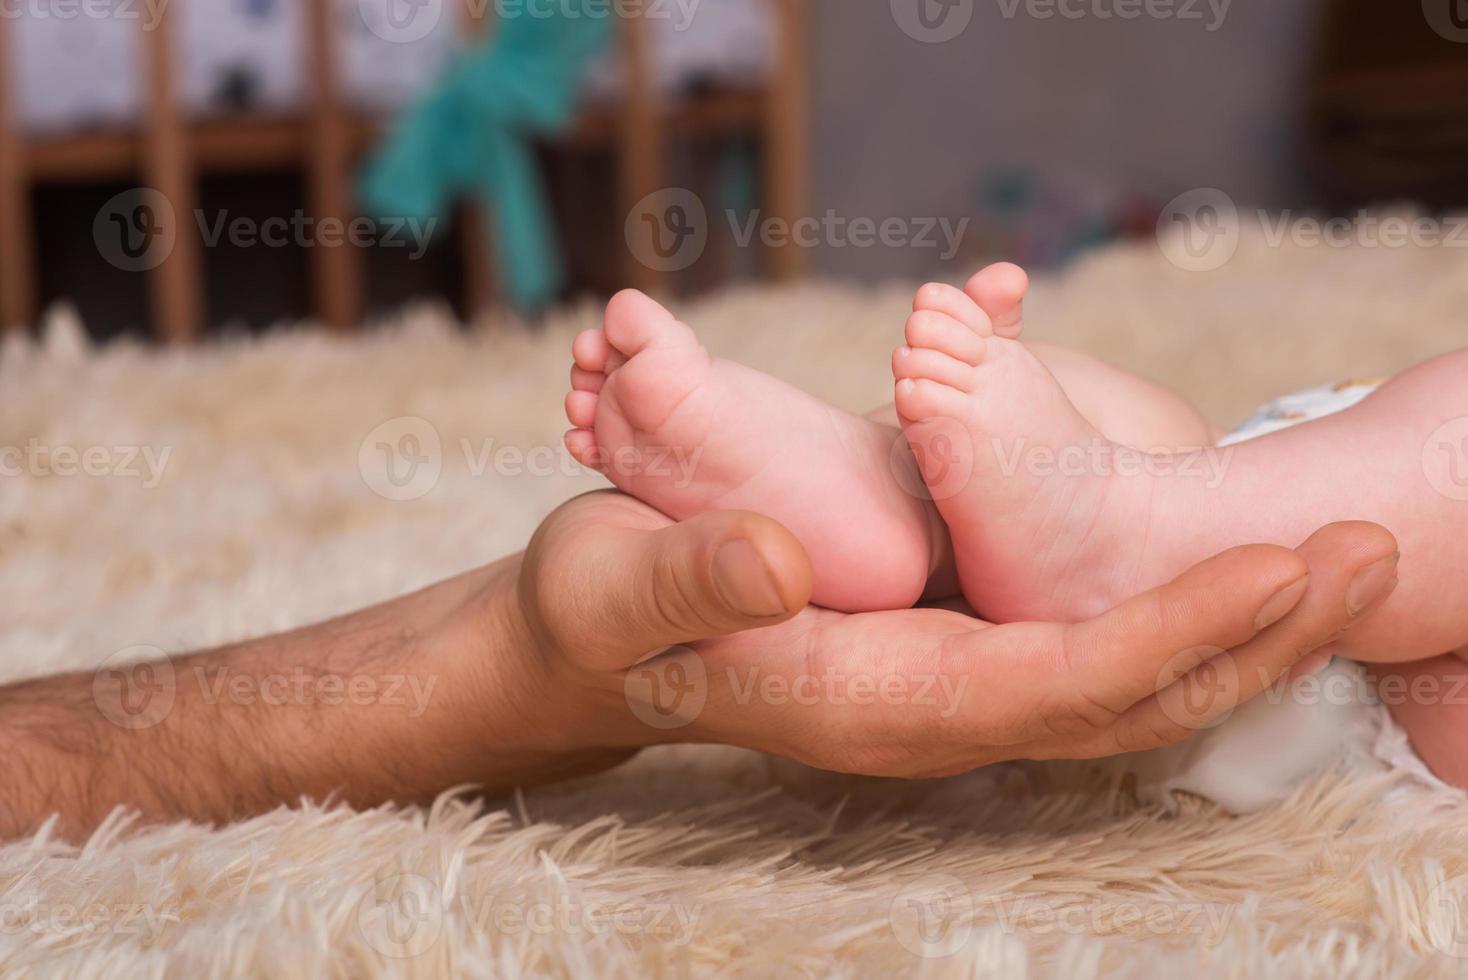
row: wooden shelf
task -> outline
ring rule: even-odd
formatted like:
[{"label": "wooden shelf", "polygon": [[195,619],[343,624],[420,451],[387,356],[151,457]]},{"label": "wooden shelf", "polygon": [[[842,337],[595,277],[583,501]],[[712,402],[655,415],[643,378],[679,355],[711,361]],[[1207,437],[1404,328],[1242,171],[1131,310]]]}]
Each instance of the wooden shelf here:
[{"label": "wooden shelf", "polygon": [[[297,166],[308,153],[311,129],[307,119],[281,116],[240,116],[191,122],[185,126],[196,169],[214,172],[258,172]],[[38,184],[84,183],[115,179],[139,173],[147,153],[148,133],[139,129],[115,129],[63,135],[41,135],[25,143],[25,172]],[[760,132],[763,108],[761,92],[714,92],[691,97],[671,108],[662,119],[667,135],[689,141]],[[613,107],[584,110],[572,131],[555,143],[576,150],[604,150],[616,146],[620,116]],[[353,157],[362,157],[375,142],[383,127],[381,120],[355,113],[346,113],[346,128]]]},{"label": "wooden shelf", "polygon": [[[351,212],[351,168],[381,136],[383,121],[342,106],[331,66],[335,60],[329,0],[311,0],[303,9],[311,61],[312,96],[299,115],[251,115],[190,119],[180,111],[173,88],[167,31],[154,31],[142,67],[148,79],[148,115],[135,126],[28,136],[3,123],[14,118],[15,97],[4,22],[0,21],[0,225],[0,328],[25,326],[35,316],[34,264],[27,202],[30,186],[137,179],[191,208],[200,175],[299,169],[307,176],[313,212],[345,216]],[[647,195],[665,186],[663,157],[669,141],[696,142],[742,135],[758,136],[763,146],[769,211],[793,218],[803,213],[805,152],[804,0],[772,0],[779,42],[772,77],[763,88],[698,92],[667,104],[652,80],[645,24],[636,16],[619,21],[627,85],[614,104],[591,105],[582,112],[569,133],[548,142],[571,152],[612,151],[618,168],[618,206],[626,213]],[[163,340],[186,341],[200,333],[204,318],[197,271],[200,244],[192,240],[185,222],[173,255],[152,273],[154,333]],[[359,256],[347,245],[313,254],[313,288],[317,317],[340,330],[358,325],[362,276]],[[482,270],[494,243],[481,241],[480,222],[465,221],[465,258],[472,267],[466,286],[472,313],[484,309],[490,297]],[[655,292],[664,278],[625,255],[623,280]],[[802,256],[791,246],[772,256],[771,271],[779,278],[797,274]],[[464,30],[474,34],[493,26],[474,17],[469,4]]]}]

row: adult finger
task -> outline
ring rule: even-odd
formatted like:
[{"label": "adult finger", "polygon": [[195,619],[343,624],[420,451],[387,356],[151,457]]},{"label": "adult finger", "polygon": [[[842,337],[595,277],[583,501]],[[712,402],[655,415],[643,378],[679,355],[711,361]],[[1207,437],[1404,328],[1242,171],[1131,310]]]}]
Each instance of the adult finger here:
[{"label": "adult finger", "polygon": [[807,606],[812,575],[808,556],[790,532],[770,518],[747,512],[713,512],[676,524],[647,519],[614,495],[600,495],[603,499],[584,504],[562,518],[549,520],[527,551],[527,571],[542,608],[553,607],[557,639],[582,655],[588,665],[613,669],[629,666],[656,649],[783,622]]},{"label": "adult finger", "polygon": [[1205,657],[1245,642],[1289,612],[1305,596],[1310,568],[1302,556],[1286,548],[1267,545],[1250,545],[1232,549],[1205,560],[1169,583],[1127,601],[1099,617],[1065,628],[1055,684],[1079,716],[1102,728],[1143,699],[1157,693],[1159,675],[1170,667],[1180,674],[1195,667]]},{"label": "adult finger", "polygon": [[1227,717],[1233,709],[1275,683],[1294,664],[1332,640],[1379,605],[1395,586],[1396,540],[1384,527],[1364,522],[1344,522],[1322,528],[1296,550],[1310,566],[1309,586],[1299,604],[1279,621],[1249,641],[1202,659],[1196,667],[1179,670],[1175,681],[1163,675],[1159,692],[1135,706],[1117,721],[1108,740],[1116,752],[1148,749],[1178,741]]}]

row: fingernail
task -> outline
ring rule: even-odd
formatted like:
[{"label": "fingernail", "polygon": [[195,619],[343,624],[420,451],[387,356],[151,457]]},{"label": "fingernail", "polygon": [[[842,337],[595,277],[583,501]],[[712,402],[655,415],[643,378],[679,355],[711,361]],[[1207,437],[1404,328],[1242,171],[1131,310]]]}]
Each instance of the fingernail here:
[{"label": "fingernail", "polygon": [[747,540],[741,538],[726,542],[717,548],[710,564],[714,587],[729,607],[740,614],[752,617],[768,617],[785,613],[786,606],[777,588],[772,574],[755,547]]},{"label": "fingernail", "polygon": [[1264,604],[1255,620],[1254,627],[1256,631],[1261,631],[1276,623],[1296,607],[1308,587],[1310,577],[1307,573],[1275,594]]},{"label": "fingernail", "polygon": [[1389,593],[1397,584],[1397,570],[1400,554],[1395,553],[1359,570],[1348,587],[1346,598],[1348,613],[1352,616],[1357,616],[1373,603]]}]

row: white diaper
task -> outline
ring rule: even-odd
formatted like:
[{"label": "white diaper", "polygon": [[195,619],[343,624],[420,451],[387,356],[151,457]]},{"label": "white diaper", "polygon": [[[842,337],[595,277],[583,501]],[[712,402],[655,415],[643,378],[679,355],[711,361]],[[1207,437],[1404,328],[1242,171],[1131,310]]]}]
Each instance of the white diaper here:
[{"label": "white diaper", "polygon": [[[1177,745],[1128,757],[1125,767],[1136,773],[1142,796],[1172,802],[1177,791],[1207,798],[1236,813],[1247,813],[1283,799],[1308,778],[1336,761],[1349,745],[1363,746],[1371,739],[1376,711],[1361,694],[1364,690],[1364,669],[1352,662],[1336,658],[1320,675],[1276,687],[1237,708],[1225,721]],[[1380,382],[1353,381],[1300,392],[1269,403],[1244,425],[1220,442],[1220,446],[1241,442],[1351,407],[1373,391]]]}]

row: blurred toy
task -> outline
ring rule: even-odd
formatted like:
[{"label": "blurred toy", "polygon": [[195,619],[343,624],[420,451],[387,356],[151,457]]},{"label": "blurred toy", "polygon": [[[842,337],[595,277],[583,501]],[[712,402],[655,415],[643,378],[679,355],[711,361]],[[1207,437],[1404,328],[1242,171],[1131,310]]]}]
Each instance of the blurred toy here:
[{"label": "blurred toy", "polygon": [[532,312],[554,300],[564,279],[549,208],[530,144],[535,137],[560,133],[571,123],[585,70],[611,41],[609,18],[574,8],[595,0],[570,0],[542,16],[506,18],[493,38],[462,55],[445,77],[399,119],[391,135],[368,162],[360,188],[363,209],[376,215],[427,220],[437,216],[459,196],[474,195],[486,206],[503,294],[515,308]]}]

